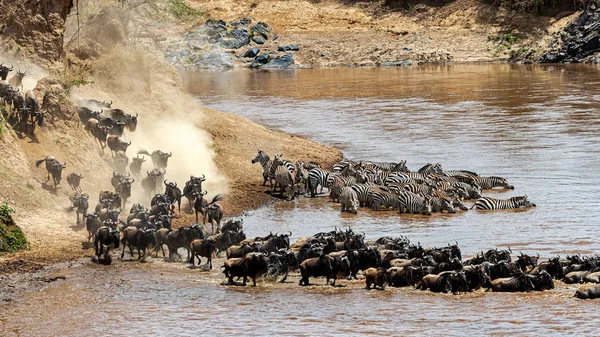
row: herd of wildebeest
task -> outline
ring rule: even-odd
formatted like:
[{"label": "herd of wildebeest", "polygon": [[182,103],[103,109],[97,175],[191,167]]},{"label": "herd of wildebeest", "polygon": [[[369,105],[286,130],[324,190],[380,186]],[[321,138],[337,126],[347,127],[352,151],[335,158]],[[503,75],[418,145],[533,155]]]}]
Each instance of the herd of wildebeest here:
[{"label": "herd of wildebeest", "polygon": [[[337,280],[364,278],[367,288],[408,287],[436,292],[464,293],[484,288],[502,292],[521,292],[553,289],[555,280],[571,283],[592,283],[581,286],[576,293],[577,298],[600,298],[600,257],[575,255],[552,258],[541,263],[538,256],[520,254],[514,259],[510,250],[491,249],[464,260],[458,243],[444,247],[425,248],[411,242],[405,237],[385,237],[366,242],[364,233],[356,233],[351,229],[317,233],[290,243],[291,233],[271,233],[263,237],[247,238],[243,230],[243,219],[231,218],[221,226],[223,207],[216,202],[223,199],[219,194],[207,201],[202,185],[205,175],[191,176],[181,190],[176,183],[164,179],[171,152],[139,150],[131,162],[126,153],[131,142],[124,141],[124,133],[136,131],[138,115],[131,115],[112,107],[112,103],[90,99],[76,102],[79,117],[86,131],[98,141],[102,150],[110,148],[115,170],[109,179],[115,191],[101,191],[93,212],[89,212],[90,196],[82,191],[79,183],[84,176],[72,171],[66,180],[74,192],[69,209],[76,211],[78,224],[84,224],[88,232],[87,242],[93,241],[95,258],[99,263],[110,264],[112,260],[110,250],[121,248],[121,260],[127,247],[132,258],[137,252],[138,259],[161,252],[164,258],[173,259],[182,257],[178,251],[184,248],[187,252],[185,260],[194,264],[206,258],[208,268],[212,269],[212,258],[224,254],[226,259],[222,268],[229,284],[246,283],[249,277],[256,286],[256,279],[263,276],[281,276],[280,282],[285,282],[289,273],[300,270],[300,285],[309,285],[311,278],[325,277],[325,283],[335,285]],[[440,164],[427,164],[416,172],[408,170],[405,160],[397,163],[347,160],[337,163],[328,171],[315,162],[289,161],[276,154],[272,160],[263,150],[251,161],[262,166],[262,186],[269,182],[271,192],[289,200],[299,196],[315,196],[327,188],[332,201],[339,202],[341,211],[357,213],[360,207],[368,207],[374,211],[385,209],[430,216],[436,212],[454,213],[468,210],[465,200],[475,200],[471,208],[479,210],[499,210],[536,206],[524,196],[501,199],[482,196],[483,191],[495,188],[514,189],[504,177],[484,177],[467,170],[444,170]],[[0,64],[0,97],[18,123],[43,124],[44,115],[32,90],[24,94],[19,90],[26,72],[19,72],[6,83],[7,73],[13,69]],[[66,165],[52,156],[36,161],[37,168],[43,163],[56,189]],[[187,211],[195,211],[196,223],[175,229],[171,228],[171,221],[181,210],[182,197],[187,198]],[[126,208],[135,180],[140,182],[151,207],[134,202],[127,216],[121,214]],[[150,156],[153,167],[143,175],[144,156]]]},{"label": "herd of wildebeest", "polygon": [[18,71],[6,81],[9,72],[13,71],[13,66],[8,67],[2,63],[0,65],[0,101],[2,105],[2,116],[17,132],[22,133],[24,130],[30,133],[34,133],[36,124],[43,127],[44,119],[44,114],[41,110],[38,100],[34,92],[31,90],[24,92],[23,82],[26,72]]}]

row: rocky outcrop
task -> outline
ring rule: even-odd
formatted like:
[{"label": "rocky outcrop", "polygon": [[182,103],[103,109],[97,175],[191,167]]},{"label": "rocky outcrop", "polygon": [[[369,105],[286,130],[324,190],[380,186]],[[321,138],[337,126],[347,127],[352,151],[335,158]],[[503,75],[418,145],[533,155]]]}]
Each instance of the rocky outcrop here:
[{"label": "rocky outcrop", "polygon": [[[205,24],[194,29],[185,35],[182,39],[171,42],[167,48],[165,55],[167,60],[178,68],[183,69],[216,68],[228,68],[238,66],[244,66],[254,68],[288,68],[294,64],[294,54],[288,51],[298,51],[299,47],[295,45],[279,46],[273,41],[278,38],[278,34],[272,34],[272,28],[262,21],[252,26],[252,19],[243,18],[239,20],[232,21],[228,24],[222,20],[208,19]],[[244,52],[238,53],[237,50],[246,47],[251,47]],[[287,52],[282,55],[276,55],[280,52]]]},{"label": "rocky outcrop", "polygon": [[600,10],[594,3],[576,19],[555,35],[549,46],[549,50],[542,55],[537,61],[544,63],[556,63],[589,62],[600,63]]},{"label": "rocky outcrop", "polygon": [[63,38],[65,21],[73,5],[73,0],[11,0],[9,1],[0,1],[0,35],[4,40],[5,46],[8,45],[7,41],[13,41],[18,47],[20,54],[42,61],[56,61],[64,57]]}]

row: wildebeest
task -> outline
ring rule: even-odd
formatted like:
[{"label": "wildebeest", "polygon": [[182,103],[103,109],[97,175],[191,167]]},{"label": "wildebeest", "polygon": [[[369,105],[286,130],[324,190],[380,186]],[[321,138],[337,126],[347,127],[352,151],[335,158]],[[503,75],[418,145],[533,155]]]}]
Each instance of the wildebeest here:
[{"label": "wildebeest", "polygon": [[85,219],[85,214],[87,214],[88,206],[89,208],[89,203],[88,201],[89,197],[88,195],[84,193],[82,194],[76,193],[74,197],[73,198],[73,206],[75,207],[77,216],[77,224],[79,224],[80,219],[80,215],[83,215]]},{"label": "wildebeest", "polygon": [[46,169],[48,173],[46,183],[49,179],[52,174],[54,185],[54,189],[56,189],[57,185],[60,184],[61,178],[62,169],[66,168],[66,162],[62,164],[52,156],[45,157],[46,158],[36,161],[36,167],[38,168],[45,161]]},{"label": "wildebeest", "polygon": [[204,174],[200,177],[190,176],[190,180],[187,181],[182,192],[183,196],[185,196],[188,200],[188,205],[191,210],[196,200],[197,194],[202,194],[202,182],[206,180]]},{"label": "wildebeest", "polygon": [[106,142],[107,145],[111,151],[111,154],[113,154],[113,158],[116,152],[121,151],[126,152],[127,148],[131,145],[131,141],[127,142],[123,141],[117,136],[112,135],[107,137]]},{"label": "wildebeest", "polygon": [[160,150],[156,150],[151,153],[150,154],[147,150],[141,149],[137,153],[140,154],[148,155],[151,157],[153,164],[156,168],[159,168],[166,169],[168,162],[168,160],[172,155],[171,151],[167,153]]},{"label": "wildebeest", "polygon": [[144,230],[131,226],[127,226],[123,231],[123,236],[121,240],[121,243],[123,246],[121,257],[123,259],[126,245],[129,248],[131,257],[133,258],[133,251],[132,247],[137,248],[138,256],[138,260],[146,256],[149,245],[154,245],[157,243],[156,240],[155,231],[152,229]]},{"label": "wildebeest", "polygon": [[284,283],[290,271],[295,270],[298,266],[298,262],[296,258],[293,250],[280,249],[279,251],[269,254],[269,275],[284,275],[282,279],[278,282]]},{"label": "wildebeest", "polygon": [[585,285],[581,286],[576,292],[574,296],[580,299],[593,299],[600,298],[600,285],[596,284],[594,285]]},{"label": "wildebeest", "polygon": [[182,194],[181,190],[177,187],[177,183],[175,182],[167,183],[167,180],[164,180],[163,182],[165,186],[165,193],[169,199],[170,203],[174,205],[176,201],[178,204],[178,210],[180,214],[180,210]]},{"label": "wildebeest", "polygon": [[262,253],[250,253],[242,258],[234,258],[226,260],[223,267],[223,272],[228,279],[229,284],[234,284],[233,277],[243,277],[243,284],[245,287],[248,277],[251,277],[253,281],[253,286],[256,286],[256,278],[265,274],[268,270],[268,265],[267,256]]},{"label": "wildebeest", "polygon": [[480,265],[474,265],[470,266],[466,266],[463,270],[465,273],[469,288],[469,290],[476,290],[482,287],[489,288],[491,287],[491,280],[485,271],[484,267]]},{"label": "wildebeest", "polygon": [[164,179],[161,178],[164,177],[165,171],[164,169],[154,169],[151,171],[147,171],[147,176],[142,179],[142,186],[147,195],[155,194],[161,191],[160,185],[160,181]]},{"label": "wildebeest", "polygon": [[207,257],[207,263],[212,270],[212,256],[216,248],[215,243],[215,239],[211,237],[207,237],[206,239],[196,239],[190,244],[190,248],[192,253],[191,261],[193,266],[195,263],[195,258],[198,258],[198,264],[201,265],[201,257]]},{"label": "wildebeest", "polygon": [[218,229],[220,226],[221,220],[223,216],[223,207],[220,205],[213,202],[211,202],[211,204],[207,207],[207,211],[208,223],[213,224],[211,223],[215,223]]},{"label": "wildebeest", "polygon": [[109,131],[112,127],[100,125],[98,120],[94,118],[90,118],[86,123],[85,130],[97,140],[100,144],[103,151],[106,146],[106,141]]},{"label": "wildebeest", "polygon": [[525,273],[521,273],[515,276],[507,278],[500,278],[492,280],[492,287],[491,287],[494,292],[527,292],[531,291],[535,289],[531,279]]},{"label": "wildebeest", "polygon": [[97,214],[88,214],[83,216],[86,220],[86,228],[88,232],[88,242],[90,242],[91,238],[95,235],[97,231],[101,226],[101,220],[99,219]]},{"label": "wildebeest", "polygon": [[227,248],[226,251],[226,255],[227,259],[234,258],[243,257],[247,254],[251,252],[258,252],[260,247],[260,245],[256,242],[252,242],[254,243],[244,243],[240,245],[233,245]]},{"label": "wildebeest", "polygon": [[117,151],[115,154],[114,160],[115,164],[115,168],[120,172],[126,172],[127,165],[129,164],[129,159],[124,151]]},{"label": "wildebeest", "polygon": [[189,227],[181,227],[176,230],[170,232],[167,237],[169,252],[169,256],[171,260],[175,254],[181,257],[177,251],[180,248],[186,248],[187,254],[186,261],[189,261],[191,253],[190,248],[190,243],[194,240],[203,238],[203,233],[198,225],[193,225]]},{"label": "wildebeest", "polygon": [[203,222],[205,225],[208,212],[208,208],[214,203],[221,200],[221,195],[219,194],[215,195],[210,203],[205,200],[203,196],[207,194],[206,190],[201,192],[196,192],[194,196],[195,200],[193,206],[195,212],[196,218],[196,223],[199,223],[198,213],[202,214],[203,218]]},{"label": "wildebeest", "polygon": [[94,238],[94,244],[95,254],[100,260],[100,256],[104,254],[103,260],[106,265],[110,263],[109,253],[112,246],[113,249],[118,249],[119,247],[120,236],[118,230],[104,226],[98,228],[98,229]]},{"label": "wildebeest", "polygon": [[365,271],[366,283],[366,288],[370,290],[372,284],[375,288],[379,287],[382,291],[385,287],[385,285],[389,283],[389,275],[386,269],[380,268],[370,268]]},{"label": "wildebeest", "polygon": [[78,114],[81,123],[86,124],[91,119],[93,119],[98,120],[101,113],[101,111],[92,111],[92,110],[85,107],[76,107]]},{"label": "wildebeest", "polygon": [[132,158],[132,161],[129,166],[129,171],[137,178],[141,178],[141,168],[144,161],[145,163],[145,159],[142,155],[141,159],[138,154],[135,158]]},{"label": "wildebeest", "polygon": [[246,239],[246,236],[243,231],[235,232],[228,230],[221,230],[223,231],[215,236],[217,253],[218,254],[221,252],[225,251],[231,246],[240,244],[242,240]]},{"label": "wildebeest", "polygon": [[547,261],[542,262],[535,267],[530,273],[534,273],[540,271],[545,271],[549,273],[554,279],[562,280],[564,276],[563,268],[560,262],[560,257],[559,256],[552,258]]},{"label": "wildebeest", "polygon": [[122,208],[126,208],[125,207],[127,200],[131,195],[131,187],[133,183],[135,180],[132,178],[124,178],[126,179],[122,179],[120,183],[115,187],[115,192],[119,194],[121,196],[122,202]]},{"label": "wildebeest", "polygon": [[445,293],[450,292],[454,293],[461,292],[465,292],[469,291],[468,283],[465,274],[462,272],[450,271],[447,271],[437,274],[430,274],[426,275],[420,280],[414,288],[424,290],[430,289],[433,292],[443,292]]},{"label": "wildebeest", "polygon": [[125,174],[115,171],[114,170],[111,179],[111,185],[115,188],[118,186],[121,181],[128,178],[130,174],[126,175]]},{"label": "wildebeest", "polygon": [[223,232],[228,231],[237,232],[241,232],[243,229],[243,220],[244,219],[241,218],[237,219],[230,219],[222,226],[222,230]]},{"label": "wildebeest", "polygon": [[78,174],[74,172],[67,176],[67,181],[69,185],[73,190],[77,192],[81,192],[80,183],[80,182],[83,177],[81,174]]},{"label": "wildebeest", "polygon": [[26,72],[20,72],[20,70],[18,70],[10,79],[9,77],[8,83],[12,86],[16,88],[21,87],[22,92],[23,90],[23,85],[22,81],[26,74]]},{"label": "wildebeest", "polygon": [[309,286],[309,277],[315,277],[323,276],[327,277],[326,284],[328,284],[330,279],[334,272],[333,262],[334,264],[334,258],[328,255],[323,254],[319,257],[307,259],[300,264],[301,280],[299,281],[299,285]]},{"label": "wildebeest", "polygon": [[7,77],[9,72],[13,70],[13,67],[12,64],[10,68],[7,68],[9,67],[3,65],[3,63],[0,63],[0,78],[4,81],[5,81]]}]

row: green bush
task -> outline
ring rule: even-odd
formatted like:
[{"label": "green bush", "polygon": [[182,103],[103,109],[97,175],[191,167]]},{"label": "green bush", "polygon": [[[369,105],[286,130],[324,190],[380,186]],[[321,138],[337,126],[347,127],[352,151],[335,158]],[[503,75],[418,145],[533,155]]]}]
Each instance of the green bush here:
[{"label": "green bush", "polygon": [[550,10],[579,10],[585,8],[592,3],[600,4],[600,0],[482,0],[482,2],[521,12],[540,13]]},{"label": "green bush", "polygon": [[18,250],[30,248],[25,236],[19,227],[14,222],[11,215],[14,211],[5,201],[0,204],[0,252],[14,252]]},{"label": "green bush", "polygon": [[167,9],[170,14],[177,19],[181,20],[185,20],[201,18],[204,14],[199,10],[190,6],[183,0],[167,0]]}]

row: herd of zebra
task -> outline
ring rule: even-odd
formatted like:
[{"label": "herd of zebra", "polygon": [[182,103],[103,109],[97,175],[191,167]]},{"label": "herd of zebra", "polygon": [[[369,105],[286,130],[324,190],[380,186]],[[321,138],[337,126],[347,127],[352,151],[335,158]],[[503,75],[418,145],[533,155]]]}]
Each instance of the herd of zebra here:
[{"label": "herd of zebra", "polygon": [[341,211],[357,213],[359,207],[369,207],[373,210],[384,208],[397,210],[401,213],[410,213],[430,215],[434,212],[456,213],[456,209],[469,210],[463,200],[476,200],[471,209],[486,210],[513,209],[537,206],[525,196],[517,196],[506,199],[500,199],[482,196],[482,191],[494,188],[515,189],[505,178],[495,176],[483,177],[474,172],[465,170],[444,170],[440,164],[427,164],[415,172],[408,170],[405,160],[397,163],[346,160],[336,163],[330,171],[322,168],[317,163],[297,161],[296,163],[282,159],[282,155],[275,154],[272,160],[264,151],[260,150],[251,163],[260,163],[263,169],[263,187],[269,182],[272,194],[279,192],[281,196],[290,200],[297,196],[310,194],[312,198],[327,188],[333,201],[341,203]]}]

